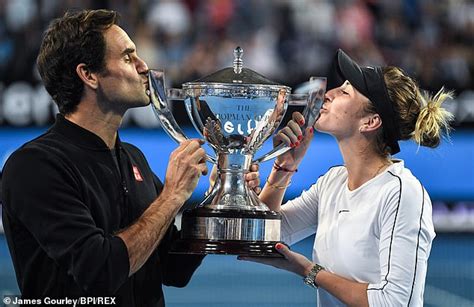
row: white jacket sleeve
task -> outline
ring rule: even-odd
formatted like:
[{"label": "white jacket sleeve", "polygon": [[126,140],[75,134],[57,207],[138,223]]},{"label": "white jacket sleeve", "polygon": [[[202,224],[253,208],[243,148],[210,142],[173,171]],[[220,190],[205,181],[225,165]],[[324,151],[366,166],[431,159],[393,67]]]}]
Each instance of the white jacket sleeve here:
[{"label": "white jacket sleeve", "polygon": [[380,235],[379,255],[380,259],[381,283],[369,284],[367,290],[369,305],[378,307],[389,306],[417,306],[422,300],[427,268],[427,261],[430,253],[431,243],[435,235],[432,220],[432,213],[431,202],[424,188],[417,180],[403,180],[397,176],[399,185],[394,187],[388,196],[379,219]]},{"label": "white jacket sleeve", "polygon": [[313,185],[312,185],[308,191],[304,191],[300,196],[284,204],[281,209],[282,219],[281,233],[282,237],[282,241],[290,245],[291,245],[315,233],[317,227],[318,217],[318,183]]}]

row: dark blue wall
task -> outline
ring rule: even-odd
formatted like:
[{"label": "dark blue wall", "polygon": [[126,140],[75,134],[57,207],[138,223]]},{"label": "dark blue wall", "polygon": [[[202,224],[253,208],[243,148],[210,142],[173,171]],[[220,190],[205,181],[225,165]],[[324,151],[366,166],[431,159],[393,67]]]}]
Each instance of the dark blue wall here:
[{"label": "dark blue wall", "polygon": [[[413,142],[401,142],[401,152],[396,157],[406,160],[405,164],[423,183],[434,200],[454,201],[459,200],[470,201],[474,200],[474,131],[453,131],[450,140],[445,140],[440,147],[434,150],[416,146]],[[307,189],[322,174],[331,166],[342,164],[342,159],[339,153],[336,143],[332,137],[321,133],[316,133],[313,143],[293,180],[292,184],[288,192],[289,196],[298,195],[303,189]],[[161,129],[148,130],[136,128],[127,128],[120,131],[122,140],[132,143],[140,147],[148,159],[151,166],[160,178],[164,178],[168,157],[176,145]],[[2,166],[7,156],[24,142],[41,134],[47,128],[0,128],[0,167]],[[193,196],[193,200],[198,200],[207,188],[207,178],[202,178]],[[261,165],[262,182],[269,172],[272,162],[266,162]],[[271,148],[271,141],[267,141],[264,147],[257,155],[263,154]]]}]

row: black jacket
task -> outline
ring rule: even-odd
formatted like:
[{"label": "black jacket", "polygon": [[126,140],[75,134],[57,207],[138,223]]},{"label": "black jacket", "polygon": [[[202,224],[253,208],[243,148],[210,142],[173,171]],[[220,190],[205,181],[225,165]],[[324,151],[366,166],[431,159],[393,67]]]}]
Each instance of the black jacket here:
[{"label": "black jacket", "polygon": [[152,172],[142,152],[132,145],[117,140],[115,151],[111,151],[98,136],[76,125],[59,115],[54,125],[46,133],[24,145],[10,156],[4,168],[2,187],[3,219],[6,237],[12,257],[22,298],[105,296],[114,296],[119,306],[164,306],[162,284],[174,286],[185,286],[202,260],[202,256],[168,254],[171,243],[179,236],[175,226],[170,227],[161,243],[141,269],[129,278],[128,254],[124,242],[114,234],[133,223],[157,197],[163,185]]}]

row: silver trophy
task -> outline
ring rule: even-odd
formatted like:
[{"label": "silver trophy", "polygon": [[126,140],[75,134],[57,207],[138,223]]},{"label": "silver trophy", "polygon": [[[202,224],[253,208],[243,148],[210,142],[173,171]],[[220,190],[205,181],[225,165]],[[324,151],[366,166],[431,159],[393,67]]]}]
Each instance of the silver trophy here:
[{"label": "silver trophy", "polygon": [[149,93],[154,110],[164,129],[171,138],[180,143],[187,138],[177,123],[171,111],[169,100],[184,100],[187,113],[195,128],[215,151],[216,157],[207,156],[208,160],[217,165],[217,179],[210,192],[199,205],[194,208],[185,210],[182,215],[182,237],[173,247],[173,252],[203,254],[232,254],[256,256],[279,257],[279,253],[274,250],[274,246],[280,239],[281,215],[269,209],[247,185],[244,177],[252,164],[267,161],[289,150],[288,146],[282,144],[258,158],[254,159],[254,155],[263,144],[276,130],[284,116],[288,105],[306,105],[303,113],[305,124],[302,129],[314,124],[319,115],[319,110],[323,101],[326,85],[326,78],[312,78],[306,85],[304,93],[298,94],[290,94],[291,88],[271,81],[259,74],[242,66],[242,49],[238,46],[234,51],[234,60],[233,67],[225,68],[198,80],[183,84],[182,89],[166,89],[164,83],[164,72],[151,69],[148,74],[149,84]]}]

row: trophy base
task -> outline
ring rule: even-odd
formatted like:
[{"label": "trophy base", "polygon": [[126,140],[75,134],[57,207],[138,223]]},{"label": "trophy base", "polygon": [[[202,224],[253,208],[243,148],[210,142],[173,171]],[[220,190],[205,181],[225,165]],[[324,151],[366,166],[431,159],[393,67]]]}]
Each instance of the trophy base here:
[{"label": "trophy base", "polygon": [[274,246],[278,241],[274,242],[242,241],[217,241],[193,239],[180,239],[173,244],[170,252],[180,254],[203,254],[237,255],[253,257],[260,257],[283,258],[283,256],[275,250]]},{"label": "trophy base", "polygon": [[184,211],[182,216],[181,223],[182,227],[181,234],[181,239],[175,242],[171,249],[171,253],[210,254],[221,254],[240,255],[258,257],[281,257],[283,256],[274,249],[275,244],[280,242],[281,215],[277,212],[269,211],[245,210],[219,209],[213,209],[205,207],[201,207]]}]

